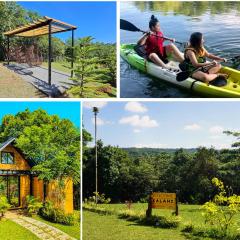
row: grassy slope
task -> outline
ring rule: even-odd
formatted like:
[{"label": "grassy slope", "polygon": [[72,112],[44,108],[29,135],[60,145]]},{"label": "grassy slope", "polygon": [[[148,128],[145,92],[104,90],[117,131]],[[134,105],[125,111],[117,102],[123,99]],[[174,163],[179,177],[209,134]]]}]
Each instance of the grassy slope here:
[{"label": "grassy slope", "polygon": [[37,90],[34,86],[22,79],[17,74],[3,66],[4,65],[0,64],[0,97],[3,98],[3,97],[8,98],[41,98],[46,97],[44,94]]},{"label": "grassy slope", "polygon": [[13,222],[9,220],[3,219],[4,220],[0,221],[0,239],[9,240],[18,240],[22,239],[29,240],[39,240],[39,238],[37,237],[32,233],[24,228]]},{"label": "grassy slope", "polygon": [[[179,205],[179,214],[181,218],[184,222],[191,222],[196,223],[200,225],[204,224],[204,219],[201,213],[200,208],[202,206],[198,205]],[[137,213],[141,213],[142,211],[144,214],[147,208],[147,204],[145,203],[138,203],[132,205],[131,210],[132,210]],[[127,208],[125,204],[104,204],[106,205],[101,205],[110,210],[126,210]],[[171,215],[173,211],[171,210],[157,209],[153,209],[153,215],[160,215],[169,216]]]},{"label": "grassy slope", "polygon": [[[37,215],[38,216],[34,216],[34,218],[45,223],[47,223],[47,224],[57,228],[62,231],[66,233],[72,237],[77,238],[75,239],[80,239],[80,223],[79,221],[76,225],[72,226],[68,226],[56,223],[53,223],[45,220],[39,216]],[[75,210],[76,214],[80,214],[78,213],[80,212],[76,211]]]},{"label": "grassy slope", "polygon": [[186,238],[177,230],[162,229],[151,227],[145,226],[141,226],[132,222],[129,222],[125,220],[122,220],[117,217],[113,215],[109,216],[99,215],[100,214],[84,211],[83,218],[83,240],[111,240],[115,239],[128,240],[145,240],[143,239],[150,240],[183,240]]},{"label": "grassy slope", "polygon": [[[59,62],[52,62],[52,67],[53,69],[68,73],[71,73],[70,64],[71,63]],[[47,62],[43,62],[43,64],[41,64],[45,67],[48,67],[48,63]]]},{"label": "grassy slope", "polygon": [[[181,220],[180,228],[174,229],[164,229],[145,226],[140,225],[134,222],[131,222],[124,219],[120,219],[115,215],[102,215],[84,210],[83,229],[83,236],[86,237],[82,240],[88,239],[91,240],[95,239],[97,240],[104,239],[108,240],[112,239],[131,240],[139,239],[141,240],[145,239],[150,240],[170,240],[191,239],[197,240],[201,239],[208,240],[208,238],[202,238],[190,236],[187,239],[187,235],[181,234],[181,229],[183,228],[183,224],[191,223],[195,226],[209,227],[204,224],[204,218],[200,209],[200,205],[179,205],[179,212]],[[145,213],[147,208],[147,204],[141,203],[133,204],[131,208],[136,214]],[[101,206],[107,209],[112,211],[117,210],[126,210],[127,208],[125,204],[106,204]],[[153,215],[162,215],[167,216],[171,215],[172,211],[171,210],[153,209]],[[238,221],[239,217],[238,215],[235,220]]]}]

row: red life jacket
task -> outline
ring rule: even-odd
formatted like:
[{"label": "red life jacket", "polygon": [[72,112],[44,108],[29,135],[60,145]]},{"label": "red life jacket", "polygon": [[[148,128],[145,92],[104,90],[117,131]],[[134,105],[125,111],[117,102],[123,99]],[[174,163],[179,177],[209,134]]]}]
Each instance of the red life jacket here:
[{"label": "red life jacket", "polygon": [[[150,53],[155,53],[159,55],[164,56],[164,48],[163,46],[164,38],[159,38],[162,37],[163,37],[163,33],[161,31],[154,34],[157,36],[152,35],[149,35],[146,41],[145,47],[147,55],[152,54]],[[159,36],[160,37],[156,37],[158,36]]]}]

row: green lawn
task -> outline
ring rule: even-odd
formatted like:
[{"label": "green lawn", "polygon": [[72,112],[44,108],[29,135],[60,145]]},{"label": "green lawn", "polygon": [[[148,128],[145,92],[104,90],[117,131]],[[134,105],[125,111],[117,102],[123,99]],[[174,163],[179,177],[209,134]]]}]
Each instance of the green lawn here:
[{"label": "green lawn", "polygon": [[[203,215],[199,205],[179,205],[179,214],[181,221],[180,226],[175,229],[169,229],[157,228],[153,226],[147,226],[133,221],[129,221],[125,219],[120,219],[117,213],[121,210],[127,210],[127,206],[124,204],[103,204],[99,206],[104,207],[104,208],[113,212],[113,215],[105,215],[97,213],[84,210],[83,217],[83,240],[99,240],[101,239],[110,240],[114,239],[129,240],[175,240],[189,239],[194,240],[198,240],[202,239],[207,240],[210,238],[196,237],[182,233],[181,231],[183,228],[184,224],[192,223],[196,227],[208,227],[208,225],[205,225]],[[137,203],[132,205],[131,210],[138,215],[139,214],[144,214],[147,208],[147,204],[141,203]],[[173,213],[171,210],[153,209],[153,215],[164,216],[169,216]],[[239,216],[237,216],[235,221],[239,221]]]},{"label": "green lawn", "polygon": [[112,215],[104,216],[106,215],[101,215],[87,211],[83,211],[83,240],[111,240],[115,239],[126,240],[182,240],[187,239],[177,230],[162,229],[146,226],[141,226],[132,222],[120,219],[116,215]]},{"label": "green lawn", "polygon": [[[53,69],[68,73],[71,73],[71,67],[70,63],[66,62],[52,62],[52,67]],[[42,64],[44,67],[48,67],[48,63],[47,62],[43,62]]]},{"label": "green lawn", "polygon": [[[179,214],[183,222],[192,222],[196,223],[200,225],[204,224],[204,219],[201,213],[200,207],[202,206],[198,205],[185,205],[181,204],[180,206],[179,204]],[[145,214],[147,207],[147,203],[138,203],[136,204],[132,204],[131,210],[132,210],[137,213],[141,213]],[[107,209],[112,211],[117,210],[126,210],[127,206],[124,204],[104,204],[100,205]],[[157,209],[153,209],[152,214],[155,215],[159,215],[168,216],[172,215],[172,210]]]},{"label": "green lawn", "polygon": [[7,240],[39,240],[39,238],[37,237],[32,233],[24,228],[13,222],[10,220],[4,219],[0,221],[0,239]]},{"label": "green lawn", "polygon": [[47,96],[38,90],[31,84],[25,81],[17,74],[13,71],[10,70],[6,67],[1,64],[0,65],[0,97],[3,98],[40,98],[47,97]]},{"label": "green lawn", "polygon": [[[54,223],[47,221],[39,216],[37,215],[33,217],[36,218],[34,219],[41,221],[59,229],[60,230],[66,233],[72,237],[77,238],[75,239],[80,239],[80,221],[78,221],[78,223],[73,226],[68,226],[56,223]],[[75,214],[79,216],[79,211],[75,211]]]}]

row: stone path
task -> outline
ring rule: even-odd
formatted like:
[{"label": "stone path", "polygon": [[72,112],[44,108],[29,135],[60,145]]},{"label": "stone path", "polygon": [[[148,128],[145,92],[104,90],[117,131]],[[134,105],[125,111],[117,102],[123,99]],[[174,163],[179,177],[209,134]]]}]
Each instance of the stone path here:
[{"label": "stone path", "polygon": [[70,78],[70,74],[59,71],[52,69],[52,78],[51,85],[52,86],[48,85],[48,69],[44,67],[40,66],[36,66],[30,67],[28,65],[24,64],[14,64],[6,65],[4,66],[18,74],[22,79],[29,83],[30,83],[38,89],[47,95],[53,97],[57,97],[61,95],[68,89],[73,85],[73,81],[68,78]]},{"label": "stone path", "polygon": [[43,240],[75,240],[77,239],[73,238],[67,234],[56,228],[47,224],[29,217],[26,217],[15,212],[8,212],[5,217],[25,228],[30,231],[34,234],[40,239]]}]

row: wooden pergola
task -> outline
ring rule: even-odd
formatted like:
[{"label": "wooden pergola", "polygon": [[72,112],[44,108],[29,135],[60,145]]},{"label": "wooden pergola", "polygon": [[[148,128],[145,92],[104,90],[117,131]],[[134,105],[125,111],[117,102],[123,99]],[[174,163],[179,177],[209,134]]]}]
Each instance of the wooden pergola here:
[{"label": "wooden pergola", "polygon": [[[17,28],[16,29],[5,32],[4,34],[7,38],[7,42],[8,54],[10,50],[10,37],[18,36],[21,37],[36,37],[46,35],[48,35],[48,68],[48,84],[51,85],[51,78],[52,48],[52,34],[70,31],[72,32],[72,56],[71,67],[73,68],[74,54],[73,50],[74,46],[74,32],[77,28],[76,26],[57,20],[56,19],[45,16],[45,17],[33,22]],[[8,56],[8,66],[10,60]],[[73,76],[73,71],[71,71],[71,76]]]}]

